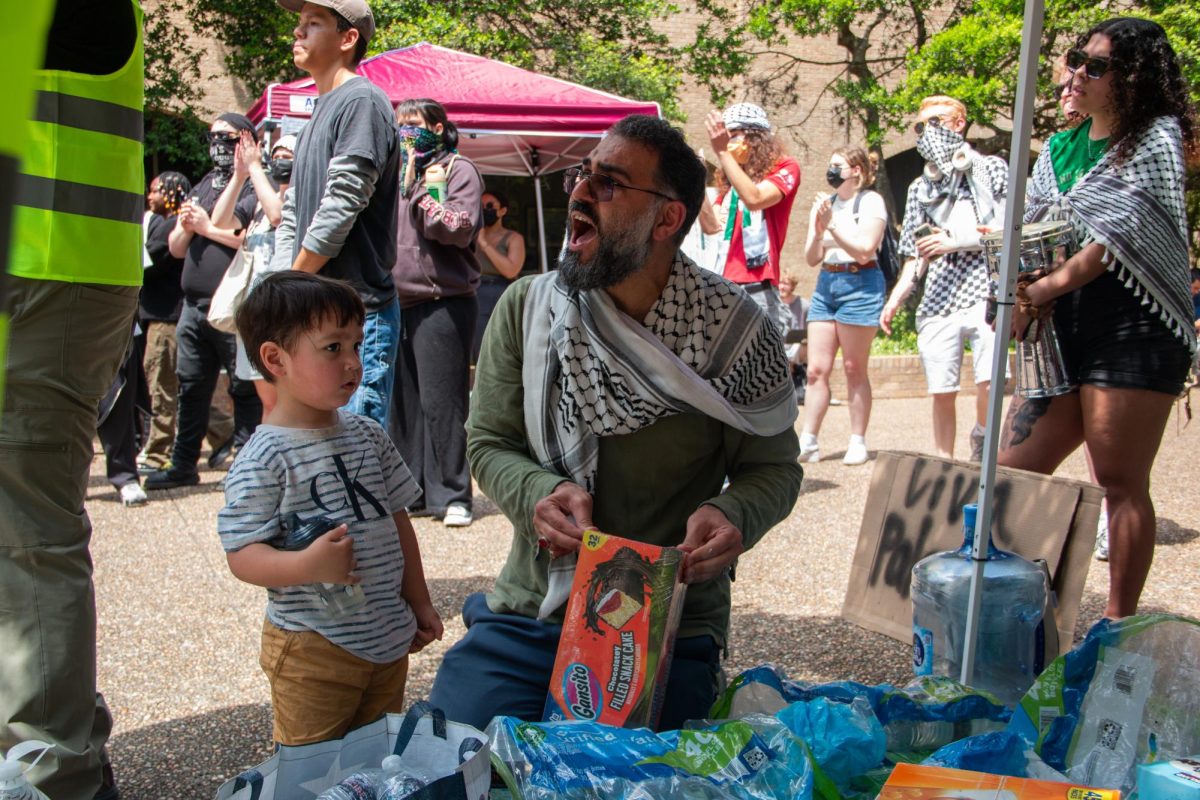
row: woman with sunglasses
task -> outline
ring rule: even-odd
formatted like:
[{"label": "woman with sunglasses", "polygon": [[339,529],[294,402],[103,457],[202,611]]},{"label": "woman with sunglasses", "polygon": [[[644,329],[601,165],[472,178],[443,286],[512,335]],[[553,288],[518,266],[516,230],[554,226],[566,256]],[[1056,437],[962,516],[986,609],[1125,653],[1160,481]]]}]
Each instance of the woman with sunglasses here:
[{"label": "woman with sunglasses", "polygon": [[867,366],[870,349],[884,305],[886,285],[876,254],[884,235],[888,215],[883,196],[866,188],[873,183],[874,169],[866,151],[859,147],[846,147],[833,152],[825,178],[835,193],[816,195],[811,211],[805,252],[808,265],[821,267],[808,314],[808,354],[805,420],[800,442],[802,461],[819,462],[820,454],[817,437],[830,401],[829,377],[838,349],[842,351],[849,403],[851,437],[842,463],[849,465],[864,464],[869,457],[864,438],[870,415],[872,398]]},{"label": "woman with sunglasses", "polygon": [[1053,138],[1036,162],[1027,205],[1026,222],[1040,219],[1065,205],[1080,234],[1081,250],[1043,277],[1019,288],[1014,330],[1020,336],[1032,315],[1053,314],[1067,364],[1079,390],[1062,396],[1013,402],[1006,424],[999,463],[1049,474],[1080,444],[1085,445],[1107,498],[1111,584],[1105,616],[1117,619],[1134,613],[1153,558],[1156,521],[1148,481],[1172,403],[1182,390],[1197,344],[1192,332],[1184,194],[1185,165],[1198,157],[1194,114],[1176,57],[1161,26],[1143,19],[1115,18],[1098,24],[1081,37],[1067,57],[1073,108],[1087,118],[1079,127]]},{"label": "woman with sunglasses", "polygon": [[477,361],[484,331],[491,315],[501,296],[511,282],[518,277],[523,267],[525,258],[525,241],[521,234],[504,227],[503,221],[508,212],[508,203],[504,194],[498,190],[489,190],[482,195],[483,211],[483,226],[477,239],[477,254],[481,270],[480,284],[477,291],[478,313],[472,348],[472,363]]}]

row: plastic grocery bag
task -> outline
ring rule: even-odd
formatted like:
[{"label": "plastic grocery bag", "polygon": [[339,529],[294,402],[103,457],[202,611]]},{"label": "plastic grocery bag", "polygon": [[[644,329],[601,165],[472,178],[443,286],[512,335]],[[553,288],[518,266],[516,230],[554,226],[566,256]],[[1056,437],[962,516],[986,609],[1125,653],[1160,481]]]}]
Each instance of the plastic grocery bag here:
[{"label": "plastic grocery bag", "polygon": [[787,679],[783,671],[772,665],[760,665],[737,676],[716,702],[710,714],[714,718],[736,718],[745,713],[774,713],[791,703],[820,698],[849,705],[860,697],[866,702],[884,729],[887,739],[887,751],[895,753],[929,753],[941,746],[973,734],[1002,730],[1013,713],[992,696],[945,677],[925,676],[900,689],[887,683],[871,686],[850,681],[815,684]]},{"label": "plastic grocery bag", "polygon": [[1180,616],[1159,614],[1130,617],[1119,621],[1102,620],[1091,629],[1082,643],[1049,665],[1019,703],[1009,727],[1051,767],[1065,773],[1072,782],[1130,792],[1135,786],[1137,763],[1172,758],[1184,758],[1200,752],[1200,621]]},{"label": "plastic grocery bag", "polygon": [[414,765],[441,777],[423,788],[416,797],[426,800],[486,800],[490,785],[489,742],[485,734],[468,725],[447,721],[443,713],[419,701],[405,715],[389,714],[384,718],[350,732],[341,739],[300,746],[282,746],[269,760],[221,785],[216,800],[310,800],[351,774],[366,769],[379,769],[386,755],[399,755],[405,763]]},{"label": "plastic grocery bag", "polygon": [[525,800],[596,800],[658,800],[662,798],[764,800],[812,800],[813,772],[804,744],[776,718],[752,714],[743,719],[712,724],[698,728],[657,734],[647,729],[624,729],[587,722],[526,723],[511,717],[496,717],[489,727],[493,765],[515,797]]}]

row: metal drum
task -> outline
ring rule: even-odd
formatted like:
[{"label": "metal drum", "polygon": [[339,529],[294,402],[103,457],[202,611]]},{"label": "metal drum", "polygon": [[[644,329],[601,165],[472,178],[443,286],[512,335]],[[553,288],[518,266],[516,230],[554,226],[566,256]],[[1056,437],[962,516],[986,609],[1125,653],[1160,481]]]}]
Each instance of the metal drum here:
[{"label": "metal drum", "polygon": [[[1073,390],[1072,376],[1068,375],[1052,318],[1033,321],[1023,340],[1017,343],[1016,352],[1017,393],[1024,398],[1045,398],[1065,394]],[[1019,273],[1027,273],[1041,269],[1048,272],[1077,251],[1077,242],[1073,226],[1069,221],[1035,222],[1021,227]],[[981,240],[993,279],[998,279],[1002,257],[1002,231],[982,235]]]}]

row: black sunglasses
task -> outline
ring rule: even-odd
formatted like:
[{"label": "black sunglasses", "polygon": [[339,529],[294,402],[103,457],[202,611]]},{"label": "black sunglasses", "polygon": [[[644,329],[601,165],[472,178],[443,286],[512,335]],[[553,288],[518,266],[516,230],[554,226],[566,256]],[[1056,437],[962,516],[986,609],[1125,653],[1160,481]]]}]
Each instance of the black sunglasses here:
[{"label": "black sunglasses", "polygon": [[926,122],[920,121],[916,122],[913,126],[914,133],[919,136],[922,135],[927,125],[935,127],[943,127],[943,122],[940,116],[934,116]]},{"label": "black sunglasses", "polygon": [[612,198],[615,187],[634,190],[652,194],[674,202],[675,198],[655,190],[642,188],[619,183],[608,176],[592,172],[579,167],[568,168],[564,173],[564,190],[569,196],[581,181],[587,181],[592,192],[598,202],[609,202]]},{"label": "black sunglasses", "polygon": [[1090,79],[1097,80],[1103,77],[1111,67],[1111,59],[1100,57],[1090,57],[1081,49],[1072,49],[1067,52],[1065,63],[1067,69],[1073,73],[1082,67],[1086,76]]},{"label": "black sunglasses", "polygon": [[216,142],[225,142],[236,141],[240,139],[240,135],[237,133],[225,132],[216,132],[210,131],[206,133],[207,140],[211,143]]}]

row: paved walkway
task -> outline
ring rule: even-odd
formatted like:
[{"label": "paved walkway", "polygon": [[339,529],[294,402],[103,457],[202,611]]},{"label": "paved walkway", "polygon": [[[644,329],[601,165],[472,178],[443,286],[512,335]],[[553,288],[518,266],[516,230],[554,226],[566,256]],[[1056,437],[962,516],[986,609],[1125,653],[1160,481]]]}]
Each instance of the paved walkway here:
[{"label": "paved walkway", "polygon": [[[221,473],[204,473],[200,487],[156,493],[147,507],[124,509],[104,479],[101,459],[94,461],[88,507],[95,525],[94,547],[99,621],[99,682],[117,722],[110,748],[125,800],[212,798],[221,782],[268,756],[270,731],[268,686],[257,662],[264,598],[262,590],[239,583],[229,573],[215,533],[216,515],[224,500],[216,487]],[[780,665],[794,677],[816,681],[839,679],[906,682],[911,674],[909,647],[846,623],[839,616],[873,465],[846,468],[840,461],[847,435],[847,410],[831,407],[822,438],[826,461],[807,466],[803,491],[791,516],[741,561],[734,590],[733,626],[727,671],[732,674],[766,660]],[[1159,516],[1157,556],[1143,607],[1200,616],[1200,530],[1197,455],[1200,451],[1200,420],[1180,432],[1172,418],[1152,479]],[[426,696],[442,651],[464,633],[458,611],[467,593],[488,589],[507,551],[510,529],[490,501],[476,500],[477,524],[453,531],[427,519],[415,521],[434,598],[446,622],[446,641],[413,659],[408,697]],[[878,401],[868,442],[870,449],[925,450],[930,446],[929,402],[915,399]],[[1078,633],[1101,615],[1108,582],[1106,565],[1095,562],[1089,574]],[[960,448],[964,448],[972,398],[959,398]],[[1068,477],[1087,478],[1082,456],[1077,454],[1059,472]]]}]

